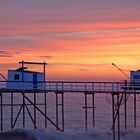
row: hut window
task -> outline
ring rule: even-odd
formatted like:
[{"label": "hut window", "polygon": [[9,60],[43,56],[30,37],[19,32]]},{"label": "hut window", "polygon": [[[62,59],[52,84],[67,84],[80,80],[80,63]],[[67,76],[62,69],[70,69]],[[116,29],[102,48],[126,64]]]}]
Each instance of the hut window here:
[{"label": "hut window", "polygon": [[15,74],[14,76],[14,80],[19,80],[19,74]]},{"label": "hut window", "polygon": [[140,79],[140,75],[133,75],[133,79],[136,80]]}]

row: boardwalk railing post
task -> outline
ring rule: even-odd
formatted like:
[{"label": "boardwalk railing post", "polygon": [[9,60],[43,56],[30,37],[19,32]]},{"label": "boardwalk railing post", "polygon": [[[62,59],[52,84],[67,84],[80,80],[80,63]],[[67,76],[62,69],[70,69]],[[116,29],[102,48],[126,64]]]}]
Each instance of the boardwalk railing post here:
[{"label": "boardwalk railing post", "polygon": [[92,81],[92,91],[94,91],[94,83]]},{"label": "boardwalk railing post", "polygon": [[85,83],[84,82],[85,86],[85,91],[87,91],[87,84]]},{"label": "boardwalk railing post", "polygon": [[62,92],[64,89],[64,83],[62,81]]}]

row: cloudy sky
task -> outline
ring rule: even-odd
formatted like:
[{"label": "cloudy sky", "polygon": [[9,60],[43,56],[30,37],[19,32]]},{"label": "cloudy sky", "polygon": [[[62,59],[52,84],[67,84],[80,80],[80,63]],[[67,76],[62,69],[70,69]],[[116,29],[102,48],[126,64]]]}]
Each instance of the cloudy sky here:
[{"label": "cloudy sky", "polygon": [[[136,70],[140,68],[140,0],[23,0],[25,1],[17,0],[0,0],[0,62],[1,66],[0,71],[5,74],[6,68],[16,68],[15,64],[22,60],[29,61],[44,61],[48,62],[47,77],[50,80],[94,80],[120,80],[127,78],[111,65],[112,61],[114,63],[123,69],[132,70]],[[129,75],[128,71],[125,72]]]}]

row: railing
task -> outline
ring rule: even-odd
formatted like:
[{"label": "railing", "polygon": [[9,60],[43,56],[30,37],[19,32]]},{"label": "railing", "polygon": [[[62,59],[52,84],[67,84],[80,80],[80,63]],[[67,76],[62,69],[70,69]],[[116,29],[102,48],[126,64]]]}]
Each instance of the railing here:
[{"label": "railing", "polygon": [[[128,89],[131,85],[131,91],[132,89],[132,84],[127,84],[127,86],[125,82],[86,82],[64,81],[49,81],[43,82],[41,81],[36,84],[35,84],[31,81],[24,82],[20,81],[0,81],[0,89],[16,89],[29,90],[33,90],[37,89],[38,90],[55,91],[75,92],[85,92],[83,91],[92,92],[123,92],[123,91]],[[137,87],[139,86],[137,85],[133,86],[133,88]]]},{"label": "railing", "polygon": [[21,82],[23,81],[0,81],[0,89],[12,89],[19,90],[17,89],[24,90],[38,90],[55,91],[73,92],[85,92],[83,91],[92,92],[121,92],[128,91],[126,92],[136,91],[134,92],[140,91],[140,83],[139,83],[135,81],[114,82],[87,82],[63,81],[48,81],[44,82],[40,81],[35,84],[31,81]]},{"label": "railing", "polygon": [[122,91],[121,86],[119,86],[123,83],[115,82],[53,82],[49,81],[51,82],[46,82],[46,89],[53,90],[64,91],[79,92],[87,91],[92,92],[115,92]]}]

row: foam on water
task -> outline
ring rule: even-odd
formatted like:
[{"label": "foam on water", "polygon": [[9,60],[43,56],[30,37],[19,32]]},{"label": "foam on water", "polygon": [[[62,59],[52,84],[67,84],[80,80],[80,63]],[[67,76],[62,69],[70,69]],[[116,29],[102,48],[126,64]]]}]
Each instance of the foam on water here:
[{"label": "foam on water", "polygon": [[[66,133],[52,132],[48,132],[44,130],[40,130],[26,129],[15,129],[10,131],[0,132],[0,140],[112,140],[112,132],[108,131],[104,132],[106,131],[93,130],[89,132],[85,133],[72,133],[70,134]],[[121,139],[124,140],[139,140],[140,138],[140,132],[136,130],[129,130],[121,132]]]}]

